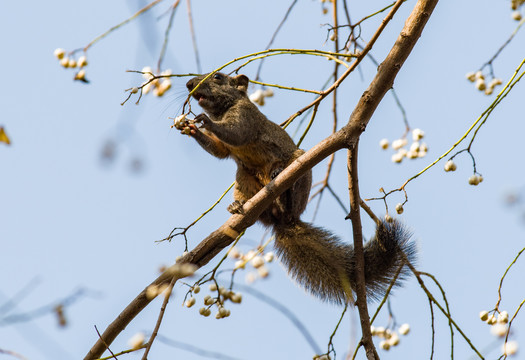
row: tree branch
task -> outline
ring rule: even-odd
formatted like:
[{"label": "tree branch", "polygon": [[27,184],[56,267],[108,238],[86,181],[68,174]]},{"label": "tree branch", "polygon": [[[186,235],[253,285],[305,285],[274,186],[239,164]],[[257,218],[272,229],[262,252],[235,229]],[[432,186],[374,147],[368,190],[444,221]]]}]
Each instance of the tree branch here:
[{"label": "tree branch", "polygon": [[356,287],[355,291],[357,298],[356,304],[358,308],[362,332],[362,337],[361,342],[365,348],[367,359],[372,360],[380,360],[373,343],[370,325],[370,320],[368,312],[367,304],[365,280],[365,267],[362,230],[360,211],[360,196],[358,182],[358,168],[357,163],[358,155],[358,147],[357,143],[348,151],[348,176],[350,203],[351,210],[348,218],[352,221],[353,238],[356,266]]}]

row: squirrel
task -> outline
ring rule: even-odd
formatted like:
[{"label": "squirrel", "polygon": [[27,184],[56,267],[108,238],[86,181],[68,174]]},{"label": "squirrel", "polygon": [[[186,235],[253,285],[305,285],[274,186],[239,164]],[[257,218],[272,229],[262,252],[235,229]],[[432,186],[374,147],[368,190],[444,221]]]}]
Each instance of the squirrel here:
[{"label": "squirrel", "polygon": [[[186,123],[186,133],[195,139],[202,148],[217,158],[232,158],[237,164],[236,180],[233,197],[235,201],[227,207],[231,214],[242,213],[242,205],[305,152],[297,147],[286,131],[263,115],[247,95],[249,80],[245,75],[230,76],[217,72],[211,75],[207,74],[190,79],[186,86],[205,113],[197,115],[193,123]],[[310,170],[282,194],[257,219],[264,225],[272,228],[275,236],[274,246],[278,256],[287,267],[291,276],[311,293],[323,300],[339,304],[355,301],[352,292],[356,283],[356,263],[353,246],[344,243],[329,231],[300,220],[308,201],[313,176]],[[377,227],[375,236],[364,246],[365,268],[365,280],[368,298],[380,299],[398,272],[401,280],[409,274],[404,262],[404,255],[411,261],[415,259],[415,245],[410,240],[410,234],[398,221],[390,222],[381,222]]]}]

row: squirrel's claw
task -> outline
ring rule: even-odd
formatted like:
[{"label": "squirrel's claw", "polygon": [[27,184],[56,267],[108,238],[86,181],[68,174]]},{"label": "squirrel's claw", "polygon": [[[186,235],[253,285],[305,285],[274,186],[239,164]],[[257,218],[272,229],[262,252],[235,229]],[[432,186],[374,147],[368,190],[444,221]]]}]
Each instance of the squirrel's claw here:
[{"label": "squirrel's claw", "polygon": [[244,212],[243,208],[244,202],[243,202],[236,200],[228,206],[227,209],[231,214],[244,214]]}]

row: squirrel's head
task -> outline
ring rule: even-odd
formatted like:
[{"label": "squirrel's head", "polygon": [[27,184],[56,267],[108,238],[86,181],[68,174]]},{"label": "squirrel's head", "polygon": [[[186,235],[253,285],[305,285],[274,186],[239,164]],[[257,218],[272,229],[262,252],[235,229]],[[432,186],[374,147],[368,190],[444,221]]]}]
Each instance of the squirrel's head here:
[{"label": "squirrel's head", "polygon": [[239,75],[232,77],[218,72],[213,74],[203,81],[209,74],[200,75],[189,80],[186,85],[189,91],[194,93],[191,95],[196,99],[201,107],[208,113],[215,116],[220,116],[239,100],[247,97],[247,91],[249,80],[245,75]]}]

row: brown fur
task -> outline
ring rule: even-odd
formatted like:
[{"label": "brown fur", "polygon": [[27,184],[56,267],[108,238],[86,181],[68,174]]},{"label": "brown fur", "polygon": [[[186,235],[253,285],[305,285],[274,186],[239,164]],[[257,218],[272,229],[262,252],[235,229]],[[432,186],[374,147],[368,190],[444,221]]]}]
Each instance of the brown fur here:
[{"label": "brown fur", "polygon": [[[203,124],[199,128],[191,124],[191,135],[209,153],[219,158],[232,158],[237,164],[236,182],[234,192],[234,203],[227,208],[231,213],[242,212],[242,205],[266,185],[280,172],[303,153],[281,127],[267,119],[247,97],[248,78],[243,75],[231,77],[221,73],[215,73],[201,83],[207,75],[196,77],[187,82],[187,86],[206,113],[198,115],[195,119]],[[339,303],[353,300],[352,290],[355,286],[355,263],[353,247],[343,243],[328,231],[300,221],[300,217],[307,205],[312,178],[310,170],[276,199],[270,207],[261,214],[259,219],[264,225],[272,227],[276,236],[275,246],[282,261],[288,266],[291,276],[311,292],[322,299]],[[398,222],[378,226],[376,237],[365,245],[365,273],[368,295],[375,298],[383,294],[399,267],[403,265],[402,252],[406,253],[412,261],[415,255],[414,245],[408,241],[410,237]]]}]

